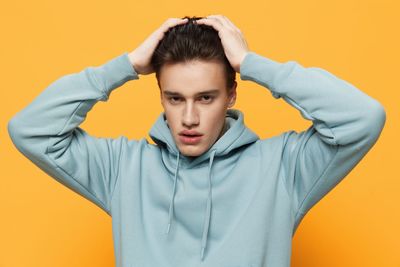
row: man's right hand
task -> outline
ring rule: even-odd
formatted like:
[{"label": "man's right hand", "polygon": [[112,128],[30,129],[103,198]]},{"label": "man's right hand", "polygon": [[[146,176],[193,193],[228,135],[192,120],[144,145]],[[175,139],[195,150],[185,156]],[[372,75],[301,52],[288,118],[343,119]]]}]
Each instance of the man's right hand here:
[{"label": "man's right hand", "polygon": [[170,28],[180,24],[186,23],[188,20],[187,18],[183,19],[179,18],[169,18],[155,31],[138,47],[134,50],[128,54],[130,61],[133,67],[138,74],[146,75],[154,72],[154,70],[150,64],[151,59],[152,55],[160,40],[164,37],[164,33]]}]

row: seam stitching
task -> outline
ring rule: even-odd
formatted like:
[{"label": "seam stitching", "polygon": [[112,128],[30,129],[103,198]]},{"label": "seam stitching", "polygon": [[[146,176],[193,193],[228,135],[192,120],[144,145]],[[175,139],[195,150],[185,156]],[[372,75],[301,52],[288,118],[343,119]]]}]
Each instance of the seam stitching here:
[{"label": "seam stitching", "polygon": [[[86,189],[86,187],[81,184],[76,178],[71,175],[54,161],[50,156],[49,149],[50,145],[51,135],[48,139],[46,150],[45,155],[46,153],[46,155],[55,166],[63,171],[71,178],[76,182],[86,191],[96,199],[100,202],[104,209],[110,214],[109,208],[95,195],[93,193]],[[72,118],[77,111],[78,109],[84,101],[80,101],[80,102],[77,106],[72,114],[64,125],[61,131],[59,131],[57,135],[59,135],[65,128],[68,123]]]},{"label": "seam stitching", "polygon": [[121,142],[122,140],[120,147],[120,152],[118,162],[117,171],[116,180],[112,190],[109,202],[110,211],[112,214],[111,208],[111,204],[113,201],[114,197],[114,193],[118,182],[119,182],[120,178],[120,170],[122,154],[126,151],[123,150],[124,144],[122,139]]},{"label": "seam stitching", "polygon": [[97,196],[88,190],[87,190],[85,186],[84,186],[76,179],[63,168],[56,163],[50,155],[49,155],[46,150],[46,155],[49,159],[56,167],[57,168],[61,170],[73,180],[77,183],[87,192],[97,200],[106,211],[109,215],[110,213],[110,212],[108,208],[104,203],[104,202],[100,200]]},{"label": "seam stitching", "polygon": [[339,149],[339,147],[338,145],[334,146],[337,148],[335,154],[329,162],[324,170],[321,174],[316,180],[313,185],[310,189],[306,195],[300,203],[297,209],[295,217],[296,219],[299,213],[302,213],[301,210],[304,203],[304,202],[311,193],[316,186],[320,181],[324,175],[325,175],[327,170],[330,166],[336,157],[338,153]]}]

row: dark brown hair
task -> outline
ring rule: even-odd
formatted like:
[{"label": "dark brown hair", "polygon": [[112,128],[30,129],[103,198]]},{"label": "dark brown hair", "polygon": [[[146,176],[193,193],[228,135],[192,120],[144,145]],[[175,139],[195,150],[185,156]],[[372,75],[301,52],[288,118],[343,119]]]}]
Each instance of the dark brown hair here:
[{"label": "dark brown hair", "polygon": [[201,24],[197,24],[196,20],[203,17],[190,17],[186,16],[182,18],[188,18],[188,22],[170,28],[165,33],[163,38],[158,44],[151,58],[151,64],[154,69],[159,88],[161,89],[159,81],[161,68],[164,64],[171,63],[178,63],[187,62],[192,60],[215,61],[223,63],[226,77],[226,84],[228,92],[233,87],[236,77],[236,73],[226,57],[218,32],[212,26]]}]

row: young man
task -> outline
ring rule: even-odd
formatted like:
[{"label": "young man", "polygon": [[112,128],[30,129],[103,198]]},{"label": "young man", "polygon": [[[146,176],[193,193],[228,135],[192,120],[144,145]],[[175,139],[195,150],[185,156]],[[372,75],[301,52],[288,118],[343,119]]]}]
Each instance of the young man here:
[{"label": "young man", "polygon": [[[302,66],[294,61],[279,63],[249,50],[241,31],[225,16],[214,15],[203,18],[169,19],[136,49],[130,53],[124,53],[99,67],[88,67],[80,72],[67,75],[50,84],[31,104],[14,116],[8,125],[9,133],[16,147],[30,160],[52,177],[97,205],[112,217],[115,253],[117,266],[129,267],[180,266],[198,266],[289,267],[292,237],[305,214],[349,173],[372,147],[380,135],[386,119],[385,111],[380,103],[345,81],[320,68]],[[149,144],[146,139],[130,140],[123,136],[115,139],[93,137],[79,127],[97,101],[107,101],[111,92],[128,81],[155,72],[160,89],[161,102],[164,109],[149,132],[156,145]],[[230,108],[234,105],[236,96],[235,72],[240,73],[240,79],[253,81],[269,90],[276,99],[281,98],[298,110],[305,119],[312,121],[312,126],[299,133],[290,131],[262,140],[251,130],[245,126],[243,112]]]}]

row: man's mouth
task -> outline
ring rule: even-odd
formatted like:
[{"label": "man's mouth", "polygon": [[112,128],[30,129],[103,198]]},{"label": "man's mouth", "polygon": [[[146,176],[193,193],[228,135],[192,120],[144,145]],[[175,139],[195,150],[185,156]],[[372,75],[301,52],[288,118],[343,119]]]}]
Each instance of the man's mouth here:
[{"label": "man's mouth", "polygon": [[179,133],[180,135],[191,136],[201,136],[202,134],[194,130],[184,130]]},{"label": "man's mouth", "polygon": [[180,134],[179,136],[180,140],[182,143],[190,145],[191,144],[196,144],[200,142],[202,137],[202,135],[192,135]]}]

